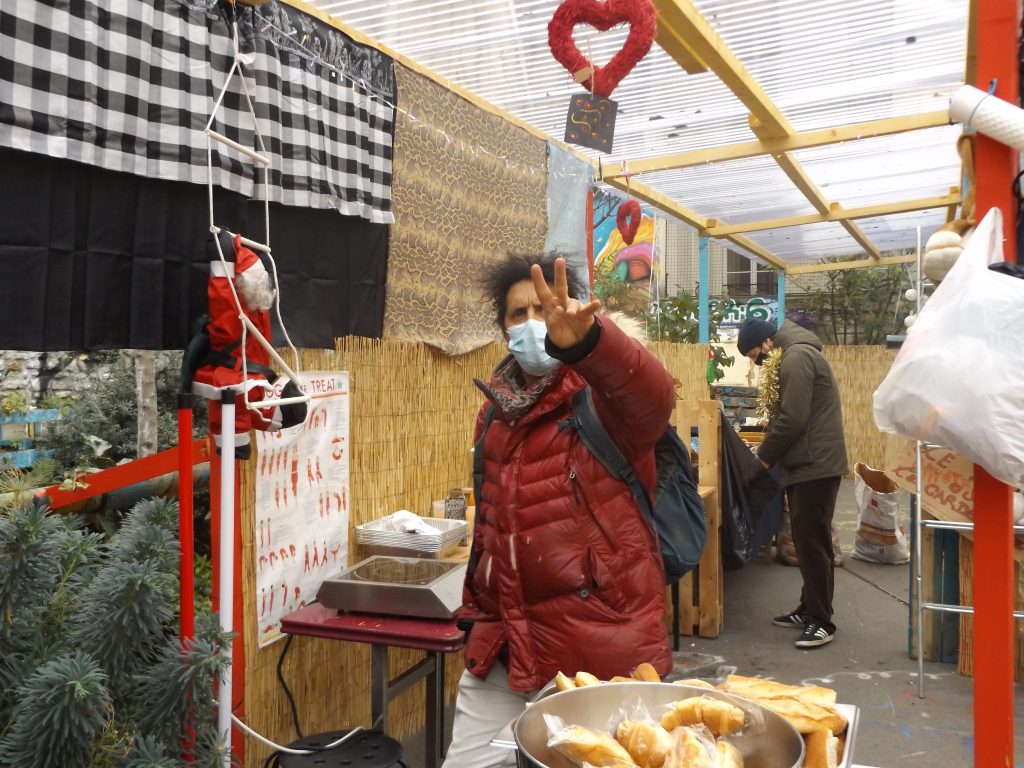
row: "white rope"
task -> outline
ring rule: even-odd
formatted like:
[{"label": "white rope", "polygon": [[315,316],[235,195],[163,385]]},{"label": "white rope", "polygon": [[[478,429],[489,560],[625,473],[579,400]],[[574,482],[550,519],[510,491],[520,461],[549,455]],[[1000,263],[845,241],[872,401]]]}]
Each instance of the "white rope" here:
[{"label": "white rope", "polygon": [[[241,61],[237,18],[233,18],[232,23],[234,59],[215,103],[206,127],[207,143],[207,178],[210,231],[214,238],[219,259],[227,272],[228,265],[219,237],[221,229],[216,225],[214,207],[213,159],[211,130],[233,75],[237,73],[252,122],[257,145],[261,153],[266,154],[266,147],[259,125],[251,95],[245,80],[245,75]],[[276,264],[270,245],[270,221],[269,210],[270,182],[268,166],[262,169],[266,257],[270,261],[273,283],[275,313],[293,358],[295,372],[299,371],[299,357],[282,318],[280,307],[280,286]],[[249,388],[245,384],[248,380],[246,345],[248,337],[248,327],[245,322],[241,322],[240,360],[243,380],[242,401],[247,409],[255,411],[268,406],[266,401],[252,403],[248,397]],[[232,279],[227,280],[240,319],[245,316],[245,309],[239,297]],[[260,182],[260,168],[258,162],[254,167],[254,178],[257,190]],[[276,357],[276,353],[265,340],[260,339],[261,346],[265,346],[270,354]],[[274,391],[269,381],[263,387],[265,394]]]},{"label": "white rope", "polygon": [[236,726],[240,728],[243,732],[275,750],[282,753],[304,756],[314,754],[317,752],[330,750],[339,746],[355,735],[363,730],[362,726],[357,726],[344,736],[332,743],[316,749],[312,750],[297,749],[280,745],[265,737],[250,727],[240,719],[236,715],[232,714],[232,720]]}]

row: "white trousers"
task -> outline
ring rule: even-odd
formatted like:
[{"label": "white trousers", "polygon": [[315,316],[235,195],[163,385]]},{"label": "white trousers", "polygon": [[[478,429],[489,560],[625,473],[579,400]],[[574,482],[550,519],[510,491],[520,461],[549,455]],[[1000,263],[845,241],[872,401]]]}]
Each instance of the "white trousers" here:
[{"label": "white trousers", "polygon": [[465,670],[460,680],[453,724],[452,740],[442,768],[503,768],[516,765],[515,750],[489,746],[491,739],[514,718],[522,713],[533,692],[517,692],[509,688],[507,669],[499,662],[495,662],[486,680],[481,680]]}]

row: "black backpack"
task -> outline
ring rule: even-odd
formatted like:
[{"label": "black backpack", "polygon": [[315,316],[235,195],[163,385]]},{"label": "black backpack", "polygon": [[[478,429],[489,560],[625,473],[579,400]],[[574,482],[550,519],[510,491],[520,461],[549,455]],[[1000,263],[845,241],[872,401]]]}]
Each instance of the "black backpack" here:
[{"label": "black backpack", "polygon": [[[653,528],[659,540],[667,584],[673,584],[699,564],[707,539],[706,515],[689,456],[689,450],[670,424],[655,446],[657,481],[653,504],[634,470],[602,425],[595,410],[589,385],[574,395],[570,425],[577,430],[585,446],[610,474],[620,479],[630,488],[638,505]],[[475,497],[479,503],[483,471],[483,441],[496,409],[492,403],[485,414],[482,432],[474,451],[474,479]]]}]

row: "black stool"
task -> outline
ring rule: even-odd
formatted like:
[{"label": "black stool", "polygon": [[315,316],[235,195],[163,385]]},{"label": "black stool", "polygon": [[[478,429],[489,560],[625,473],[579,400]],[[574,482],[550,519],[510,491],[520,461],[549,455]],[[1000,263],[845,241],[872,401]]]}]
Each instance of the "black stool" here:
[{"label": "black stool", "polygon": [[[401,743],[377,731],[362,731],[337,747],[327,751],[314,752],[308,755],[279,754],[276,760],[277,768],[389,768],[396,765],[407,768],[408,764],[404,761]],[[336,741],[346,735],[350,731],[331,731],[307,736],[287,746],[294,749],[321,748]]]}]

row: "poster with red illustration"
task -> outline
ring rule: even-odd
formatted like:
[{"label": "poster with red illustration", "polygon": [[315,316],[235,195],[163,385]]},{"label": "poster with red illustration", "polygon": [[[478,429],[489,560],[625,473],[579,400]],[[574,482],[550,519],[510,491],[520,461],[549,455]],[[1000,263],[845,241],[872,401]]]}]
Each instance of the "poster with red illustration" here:
[{"label": "poster with red illustration", "polygon": [[281,636],[280,618],[314,600],[322,581],[347,567],[349,516],[349,376],[347,372],[303,372],[301,389],[312,396],[305,423],[276,432],[256,432],[255,485],[256,614],[261,648]]}]

